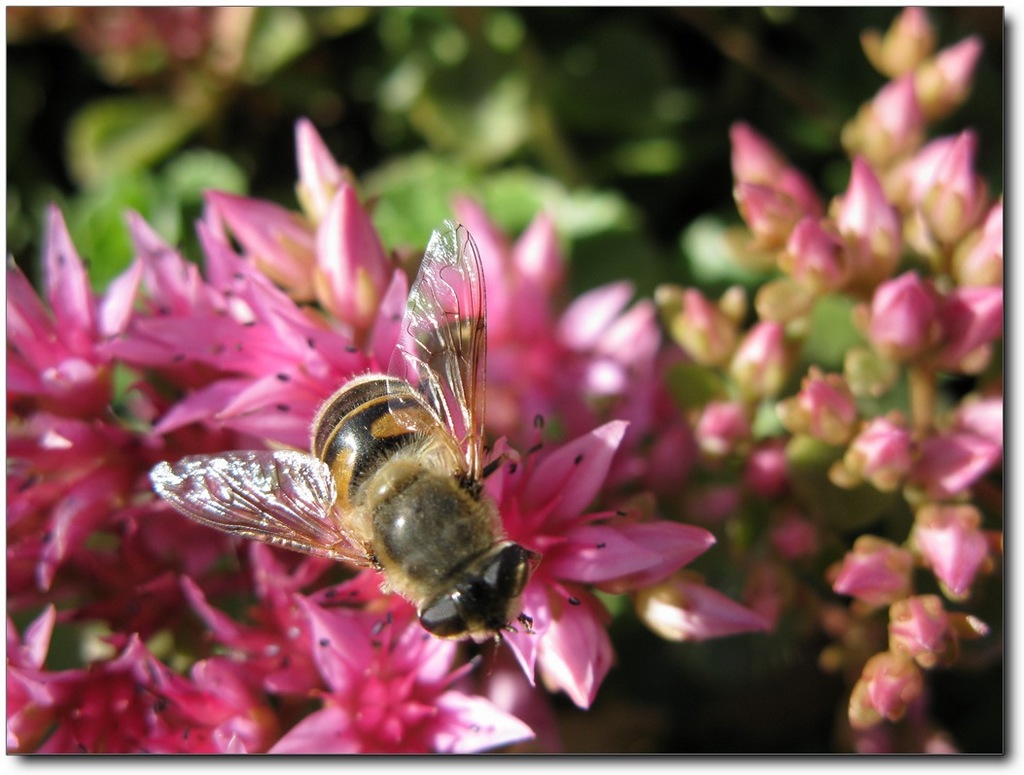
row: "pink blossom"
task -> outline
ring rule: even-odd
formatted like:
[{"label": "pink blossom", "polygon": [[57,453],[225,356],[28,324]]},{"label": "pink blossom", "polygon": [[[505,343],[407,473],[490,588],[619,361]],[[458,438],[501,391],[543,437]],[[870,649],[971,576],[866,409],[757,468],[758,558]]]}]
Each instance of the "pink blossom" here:
[{"label": "pink blossom", "polygon": [[788,375],[789,357],[785,342],[785,333],[782,324],[772,321],[761,321],[754,325],[747,333],[736,350],[730,363],[729,370],[744,395],[752,398],[771,397],[780,392]]},{"label": "pink blossom", "polygon": [[719,458],[733,454],[751,439],[751,427],[746,408],[740,402],[712,401],[705,406],[695,428],[695,437],[701,450],[710,457]]},{"label": "pink blossom", "polygon": [[812,185],[803,174],[794,168],[771,143],[744,122],[737,122],[730,127],[731,155],[732,170],[735,182],[769,186],[777,190],[780,196],[791,201],[798,212],[814,217],[820,216],[823,210],[820,200]]},{"label": "pink blossom", "polygon": [[988,397],[968,397],[957,407],[953,430],[958,432],[974,434],[1002,447],[1004,429],[1003,396],[990,396]]},{"label": "pink blossom", "polygon": [[972,433],[947,432],[929,437],[920,443],[918,456],[909,475],[909,482],[924,491],[929,498],[936,499],[950,498],[964,492],[1002,460],[1002,445]]},{"label": "pink blossom", "polygon": [[848,552],[842,561],[830,571],[833,591],[839,594],[852,596],[871,606],[887,605],[909,594],[911,581],[910,576],[913,560],[910,552],[886,540],[870,535],[862,535],[855,540],[852,551]]},{"label": "pink blossom", "polygon": [[355,185],[354,177],[349,169],[338,164],[311,121],[303,117],[296,122],[296,156],[299,175],[296,192],[304,212],[314,225],[318,224],[323,220],[334,197],[343,184]]},{"label": "pink blossom", "polygon": [[953,246],[979,223],[988,206],[987,187],[982,178],[975,172],[974,161],[977,145],[977,137],[973,131],[966,130],[957,137],[947,151],[937,162],[933,177],[921,200],[921,213],[932,235],[944,246]]},{"label": "pink blossom", "polygon": [[886,492],[895,490],[903,482],[913,463],[913,451],[910,431],[899,417],[890,415],[871,419],[851,442],[842,462],[845,473],[853,478],[852,485],[862,480],[870,483],[878,489]]},{"label": "pink blossom", "polygon": [[7,366],[7,391],[19,400],[62,415],[88,417],[101,415],[111,397],[109,359],[102,350],[102,340],[122,332],[130,316],[141,268],[136,261],[112,283],[104,298],[98,301],[92,292],[84,265],[71,241],[62,215],[56,207],[50,206],[48,213],[43,260],[45,297],[49,305],[47,309],[20,270],[10,263],[7,272],[8,353]]},{"label": "pink blossom", "polygon": [[736,323],[717,305],[713,304],[698,289],[664,285],[656,289],[655,298],[671,337],[696,363],[707,366],[721,366],[728,362],[736,346],[739,334]]},{"label": "pink blossom", "polygon": [[469,666],[454,668],[458,643],[430,637],[419,625],[410,606],[399,599],[385,612],[325,609],[305,598],[298,598],[312,636],[312,656],[327,688],[320,696],[322,707],[300,721],[273,746],[271,753],[473,753],[532,737],[531,729],[484,698],[459,691],[456,685]]},{"label": "pink blossom", "polygon": [[635,606],[643,622],[664,639],[675,641],[699,641],[743,633],[768,630],[769,622],[758,613],[734,601],[719,591],[691,579],[683,573],[654,586],[640,590],[636,594]]},{"label": "pink blossom", "polygon": [[11,618],[7,619],[6,649],[7,653],[7,749],[9,753],[14,752],[32,751],[47,733],[55,713],[56,698],[44,672],[44,666],[56,618],[56,609],[51,603],[26,629],[23,640],[19,635]]},{"label": "pink blossom", "polygon": [[936,665],[949,646],[950,630],[949,618],[943,607],[941,599],[935,595],[918,595],[895,602],[890,608],[888,629],[890,651],[912,657],[922,668],[930,668]]},{"label": "pink blossom", "polygon": [[861,41],[865,54],[877,70],[888,77],[899,77],[911,72],[932,52],[935,44],[935,32],[925,11],[919,7],[907,7],[898,14],[884,34],[880,34],[877,30],[868,30],[861,34]]},{"label": "pink blossom", "polygon": [[952,370],[973,373],[981,370],[987,363],[991,345],[1002,336],[1003,318],[1003,290],[1001,286],[955,288],[942,301],[938,314],[944,335],[942,346],[937,356],[943,366]]},{"label": "pink blossom", "polygon": [[958,244],[953,257],[952,266],[953,275],[960,286],[984,286],[1003,285],[1003,204],[1000,198],[989,211],[981,227],[966,237]]},{"label": "pink blossom", "polygon": [[793,559],[812,555],[818,550],[820,542],[818,528],[813,522],[794,510],[788,510],[772,527],[770,535],[771,542],[776,551],[783,557],[787,559]]},{"label": "pink blossom", "polygon": [[900,362],[911,361],[936,344],[941,332],[937,314],[939,307],[935,292],[930,284],[913,271],[909,271],[894,279],[884,282],[876,288],[871,303],[868,335],[875,350],[885,357]]},{"label": "pink blossom", "polygon": [[818,219],[805,216],[792,230],[784,250],[778,258],[780,268],[806,287],[819,293],[839,289],[845,284],[848,273],[845,250],[842,241]]},{"label": "pink blossom", "polygon": [[954,600],[965,599],[969,594],[977,573],[981,570],[988,557],[988,544],[980,528],[980,513],[971,505],[942,505],[930,504],[919,509],[911,536],[912,544],[935,574],[946,594]]},{"label": "pink blossom", "polygon": [[710,534],[700,528],[664,521],[638,522],[612,512],[587,513],[586,508],[600,490],[625,431],[625,422],[614,421],[551,451],[535,451],[502,467],[488,479],[487,488],[499,506],[508,538],[544,556],[523,594],[523,609],[533,620],[534,633],[515,633],[505,637],[529,677],[539,670],[549,685],[565,691],[579,707],[589,707],[614,658],[605,628],[607,613],[588,587],[593,585],[619,592],[654,583],[700,555],[714,542]]},{"label": "pink blossom", "polygon": [[915,83],[922,106],[928,120],[932,121],[945,116],[965,101],[973,84],[974,71],[983,49],[981,38],[975,35],[941,51],[931,60],[923,65],[915,74]]},{"label": "pink blossom", "polygon": [[846,243],[849,252],[851,281],[855,287],[869,289],[891,276],[898,263],[902,247],[902,222],[898,212],[887,199],[875,173],[864,159],[858,156],[853,159],[850,181],[845,193],[833,200],[830,211],[839,233]]},{"label": "pink blossom", "polygon": [[829,444],[838,445],[848,441],[854,430],[857,417],[857,407],[852,393],[840,374],[824,374],[818,367],[812,366],[808,375],[802,382],[800,391],[792,398],[779,402],[776,409],[781,421],[791,433],[802,433]]},{"label": "pink blossom", "polygon": [[925,121],[917,98],[913,75],[905,75],[885,85],[872,100],[864,105],[853,120],[845,126],[842,135],[843,144],[851,154],[857,153],[881,169],[917,149],[923,140]]},{"label": "pink blossom", "polygon": [[782,494],[788,484],[785,444],[780,440],[766,440],[755,445],[746,458],[743,480],[745,485],[755,494],[764,498],[774,498]]},{"label": "pink blossom", "polygon": [[868,727],[883,719],[898,721],[905,715],[909,706],[923,691],[923,678],[919,667],[909,657],[891,652],[883,652],[872,656],[865,665],[861,675],[851,694],[849,715],[851,724],[856,728]]}]

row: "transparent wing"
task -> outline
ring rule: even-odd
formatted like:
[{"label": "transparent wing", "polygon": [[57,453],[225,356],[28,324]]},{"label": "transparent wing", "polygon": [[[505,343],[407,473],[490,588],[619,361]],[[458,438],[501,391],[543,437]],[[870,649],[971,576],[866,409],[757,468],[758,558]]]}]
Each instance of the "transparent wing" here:
[{"label": "transparent wing", "polygon": [[417,388],[463,451],[469,475],[481,479],[482,461],[486,352],[485,290],[482,266],[476,246],[466,228],[446,220],[443,228],[433,233],[409,296],[401,331],[389,370],[392,375],[408,382]]},{"label": "transparent wing", "polygon": [[314,555],[364,565],[371,564],[366,552],[352,542],[339,525],[334,510],[336,493],[334,481],[327,465],[311,456],[298,451],[244,451],[186,457],[175,463],[162,462],[152,469],[150,476],[155,492],[186,516],[197,522],[231,534]]}]

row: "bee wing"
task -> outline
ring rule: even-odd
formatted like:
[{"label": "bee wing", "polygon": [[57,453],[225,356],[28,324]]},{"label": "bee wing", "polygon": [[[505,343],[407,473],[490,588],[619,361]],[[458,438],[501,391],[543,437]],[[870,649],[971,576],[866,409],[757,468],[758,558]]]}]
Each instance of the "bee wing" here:
[{"label": "bee wing", "polygon": [[403,379],[416,387],[461,448],[466,460],[467,472],[476,479],[481,478],[486,354],[485,289],[481,261],[475,244],[466,228],[446,220],[444,228],[433,233],[410,293],[397,345],[389,369],[391,375]]},{"label": "bee wing", "polygon": [[184,515],[199,523],[231,534],[314,555],[364,565],[372,564],[366,553],[354,544],[340,527],[334,512],[336,493],[334,480],[326,464],[309,455],[296,451],[244,451],[186,457],[175,463],[161,462],[151,470],[150,479],[156,492]]}]

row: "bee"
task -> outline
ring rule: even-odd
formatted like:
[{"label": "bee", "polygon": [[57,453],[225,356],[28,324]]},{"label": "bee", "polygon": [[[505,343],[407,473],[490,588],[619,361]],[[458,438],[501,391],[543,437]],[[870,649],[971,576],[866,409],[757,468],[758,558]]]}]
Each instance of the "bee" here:
[{"label": "bee", "polygon": [[380,571],[383,590],[397,593],[416,606],[421,626],[437,637],[483,641],[514,630],[513,617],[529,632],[533,621],[520,610],[520,597],[541,556],[506,538],[497,507],[483,492],[483,481],[498,461],[484,467],[483,437],[486,347],[485,288],[480,256],[466,228],[447,222],[432,235],[409,295],[399,337],[387,374],[368,374],[352,379],[321,405],[312,426],[311,455],[297,450],[239,451],[186,457],[176,463],[160,462],[149,474],[156,493],[189,519],[231,534]]}]

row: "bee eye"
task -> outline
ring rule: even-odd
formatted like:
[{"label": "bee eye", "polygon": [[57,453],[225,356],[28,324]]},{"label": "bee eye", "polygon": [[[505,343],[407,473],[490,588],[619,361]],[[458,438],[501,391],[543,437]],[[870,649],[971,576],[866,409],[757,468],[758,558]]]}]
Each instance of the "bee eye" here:
[{"label": "bee eye", "polygon": [[419,618],[422,626],[429,632],[438,637],[456,637],[466,632],[467,626],[452,595],[445,595],[433,601],[419,613]]}]

